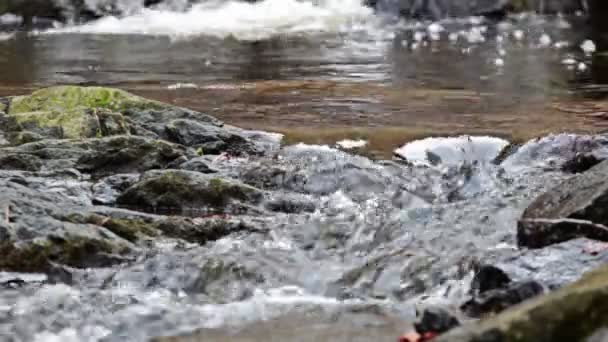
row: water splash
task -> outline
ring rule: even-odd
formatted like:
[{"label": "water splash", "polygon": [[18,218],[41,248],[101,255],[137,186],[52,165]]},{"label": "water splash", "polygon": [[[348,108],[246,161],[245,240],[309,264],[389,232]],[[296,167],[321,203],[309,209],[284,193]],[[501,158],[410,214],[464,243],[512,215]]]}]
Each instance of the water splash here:
[{"label": "water splash", "polygon": [[[220,38],[232,38],[249,41],[262,40],[277,36],[317,33],[329,33],[334,34],[365,31],[373,24],[374,18],[372,9],[363,5],[360,0],[334,0],[308,1],[286,0],[266,0],[260,2],[252,3],[236,1],[219,2],[215,1],[197,4],[185,11],[160,8],[156,9],[142,9],[124,17],[110,16],[83,25],[67,27],[48,32],[55,33],[136,34],[167,36],[174,38],[190,38],[194,36],[212,36]],[[134,11],[127,9],[126,13]]]}]

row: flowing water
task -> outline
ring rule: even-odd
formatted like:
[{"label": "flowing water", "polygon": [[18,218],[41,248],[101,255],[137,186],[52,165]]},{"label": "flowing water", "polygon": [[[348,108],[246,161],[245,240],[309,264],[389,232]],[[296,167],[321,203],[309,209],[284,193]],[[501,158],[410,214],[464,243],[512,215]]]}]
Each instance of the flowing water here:
[{"label": "flowing water", "polygon": [[[0,46],[1,94],[14,94],[45,85],[63,83],[116,85],[144,95],[204,111],[243,127],[284,132],[292,142],[329,143],[345,138],[370,140],[370,149],[385,155],[406,141],[431,134],[484,133],[522,139],[566,129],[586,132],[603,128],[603,98],[606,75],[604,58],[586,52],[580,47],[591,35],[583,17],[521,15],[497,24],[480,18],[468,18],[435,23],[397,20],[388,12],[376,13],[356,0],[295,1],[267,0],[259,3],[209,1],[186,9],[184,2],[170,1],[158,9],[141,9],[137,2],[117,2],[125,16],[108,16],[84,25],[58,25],[53,29],[42,29],[36,34],[5,34]],[[7,27],[15,21],[15,17],[4,17]],[[95,8],[103,8],[101,1],[91,1]]]},{"label": "flowing water", "polygon": [[[606,124],[604,60],[592,51],[583,17],[520,15],[498,23],[479,18],[452,19],[434,23],[398,20],[389,14],[375,13],[356,0],[266,0],[258,3],[208,2],[191,6],[175,1],[156,9],[142,9],[137,2],[121,1],[120,16],[107,16],[86,24],[56,24],[28,33],[10,31],[15,17],[3,16],[5,31],[0,42],[0,94],[20,94],[42,86],[65,83],[110,85],[212,114],[236,126],[286,133],[286,143],[307,142],[283,149],[277,162],[283,167],[294,167],[308,182],[293,184],[289,190],[315,205],[314,212],[242,218],[251,224],[265,227],[265,232],[232,235],[201,247],[171,240],[156,241],[139,261],[119,268],[73,271],[72,285],[40,284],[35,278],[22,288],[2,290],[0,306],[0,332],[22,341],[137,341],[160,336],[188,335],[201,328],[192,340],[243,341],[391,341],[412,321],[415,303],[439,301],[454,303],[464,297],[475,260],[503,263],[523,277],[533,277],[558,285],[573,278],[594,260],[559,266],[563,272],[544,273],[574,248],[558,247],[542,252],[520,252],[515,249],[515,222],[532,197],[566,176],[556,170],[579,147],[594,139],[584,136],[557,135],[531,143],[498,166],[491,161],[509,141],[488,137],[423,140],[395,149],[416,138],[467,133],[519,140],[562,130],[588,132],[602,130]],[[343,144],[365,144],[375,158],[397,153],[415,162],[407,167],[395,161],[373,161],[325,146],[347,138]],[[265,167],[256,161],[232,159],[212,165],[223,172],[243,177]],[[426,159],[429,148],[441,159],[440,165],[430,165]],[[79,198],[86,204],[89,192]]]}]

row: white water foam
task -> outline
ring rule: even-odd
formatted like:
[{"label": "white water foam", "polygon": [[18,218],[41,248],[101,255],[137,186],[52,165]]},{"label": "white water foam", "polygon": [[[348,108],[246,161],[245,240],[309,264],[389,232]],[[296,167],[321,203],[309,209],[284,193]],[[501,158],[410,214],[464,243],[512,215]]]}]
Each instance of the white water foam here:
[{"label": "white water foam", "polygon": [[505,147],[510,143],[506,140],[494,137],[484,136],[459,136],[461,137],[428,138],[411,142],[395,150],[395,153],[414,163],[427,164],[430,162],[428,159],[430,153],[440,158],[441,164],[456,164],[465,161],[470,161],[488,162],[494,159],[500,152]]},{"label": "white water foam", "polygon": [[218,2],[214,1],[198,4],[184,12],[156,9],[142,9],[137,13],[121,18],[109,16],[87,24],[46,31],[51,33],[135,34],[167,36],[177,39],[190,38],[194,36],[212,36],[222,38],[232,37],[240,40],[255,41],[283,35],[292,35],[324,33],[366,32],[374,19],[373,10],[363,5],[361,0],[318,0],[314,1],[288,0],[266,0],[254,3],[230,0]]}]

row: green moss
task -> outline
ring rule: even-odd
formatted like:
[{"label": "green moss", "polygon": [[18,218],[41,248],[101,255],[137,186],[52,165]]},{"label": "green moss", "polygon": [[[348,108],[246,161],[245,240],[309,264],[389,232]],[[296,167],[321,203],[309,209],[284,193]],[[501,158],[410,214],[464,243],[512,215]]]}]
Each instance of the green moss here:
[{"label": "green moss", "polygon": [[86,131],[90,130],[92,117],[88,115],[82,110],[66,110],[61,112],[57,111],[50,112],[44,111],[27,112],[16,114],[12,114],[11,117],[19,126],[24,126],[33,125],[42,128],[49,128],[56,127],[61,129],[62,134],[62,138],[66,138],[70,139],[83,137],[88,135]]},{"label": "green moss", "polygon": [[104,227],[111,231],[115,234],[127,240],[132,242],[136,242],[140,235],[154,236],[158,236],[158,232],[155,228],[154,225],[138,219],[111,219],[103,224],[103,228]]},{"label": "green moss", "polygon": [[109,218],[104,216],[93,214],[72,213],[61,218],[63,221],[78,224],[91,224],[103,227],[120,237],[131,242],[136,242],[141,235],[152,236],[158,236],[159,233],[154,223],[149,223],[139,219],[125,219]]},{"label": "green moss", "polygon": [[106,241],[89,239],[81,237],[72,237],[66,238],[50,237],[46,240],[35,241],[19,246],[15,242],[7,241],[0,242],[0,270],[12,272],[43,272],[47,271],[52,263],[56,263],[73,267],[87,267],[92,263],[91,257],[100,253],[110,253],[114,252],[125,253],[126,249],[117,249],[118,246],[113,246]]},{"label": "green moss", "polygon": [[118,112],[133,108],[147,109],[154,108],[163,108],[165,105],[159,102],[146,99],[118,89],[98,87],[58,86],[38,90],[30,95],[13,97],[10,103],[9,114],[15,114],[39,111],[61,112],[68,111],[73,111],[77,109],[107,109]]}]

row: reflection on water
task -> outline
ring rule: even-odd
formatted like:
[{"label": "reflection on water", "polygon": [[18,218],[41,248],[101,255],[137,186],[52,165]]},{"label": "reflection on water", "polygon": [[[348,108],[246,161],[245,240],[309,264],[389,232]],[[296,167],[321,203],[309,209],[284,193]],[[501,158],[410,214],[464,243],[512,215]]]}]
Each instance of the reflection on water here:
[{"label": "reflection on water", "polygon": [[[22,34],[0,42],[0,71],[4,95],[28,91],[32,87],[63,83],[115,85],[151,97],[208,112],[231,123],[250,128],[279,130],[309,142],[330,142],[335,138],[368,138],[373,135],[385,134],[381,149],[387,151],[411,138],[431,135],[465,133],[487,133],[523,138],[565,129],[584,131],[603,129],[607,124],[595,114],[608,106],[585,101],[601,101],[607,93],[608,59],[600,52],[584,54],[580,46],[584,40],[596,37],[582,17],[542,17],[527,15],[496,23],[474,18],[433,23],[384,23],[365,30],[355,29],[348,32],[284,35],[258,41],[242,41],[197,35],[178,41],[162,35],[56,33]],[[177,83],[194,85],[198,88],[170,90]],[[567,108],[583,105],[584,109],[573,111]]]}]

